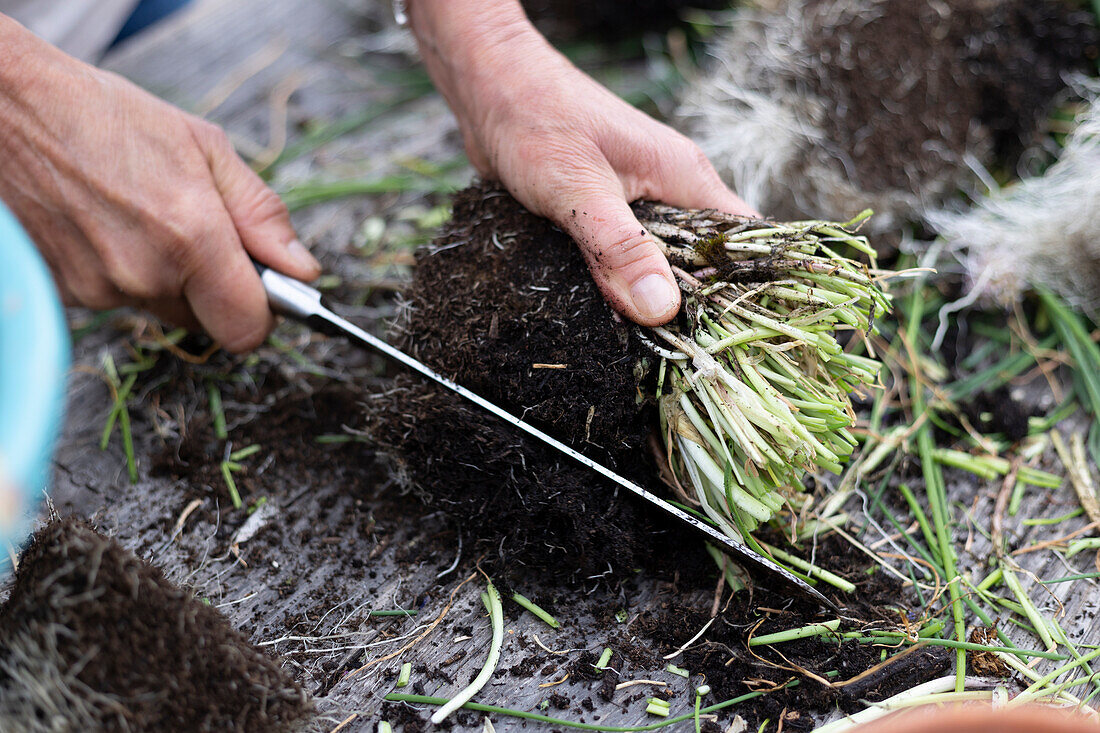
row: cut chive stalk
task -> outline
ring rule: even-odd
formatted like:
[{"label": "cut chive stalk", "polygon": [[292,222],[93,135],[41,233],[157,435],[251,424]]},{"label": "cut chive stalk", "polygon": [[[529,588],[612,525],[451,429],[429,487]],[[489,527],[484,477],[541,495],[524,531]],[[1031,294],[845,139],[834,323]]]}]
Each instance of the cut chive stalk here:
[{"label": "cut chive stalk", "polygon": [[669,673],[685,678],[685,679],[690,677],[690,672],[671,663],[667,665],[666,669]]},{"label": "cut chive stalk", "polygon": [[[604,726],[557,718],[526,710],[516,710],[498,706],[467,702],[463,707],[470,710],[508,716],[520,719],[540,721],[554,725],[592,731],[601,731],[605,733],[631,733],[661,729],[694,718],[693,713],[688,713],[650,724],[634,726]],[[728,700],[701,708],[699,714],[708,714],[732,707],[747,701],[758,698],[774,690],[769,689],[750,692]],[[402,693],[389,693],[384,699],[391,702],[405,702],[415,704],[441,705],[445,703],[445,699],[428,696]],[[800,680],[793,679],[782,685],[779,689],[790,688],[800,685]]]},{"label": "cut chive stalk", "polygon": [[[841,224],[819,221],[780,223],[707,214],[705,225],[688,213],[656,205],[652,225],[672,262],[685,264],[673,268],[687,304],[677,319],[667,326],[652,328],[644,340],[661,359],[659,401],[662,432],[671,470],[681,485],[690,488],[703,514],[723,532],[741,541],[787,506],[796,513],[805,501],[802,480],[810,472],[841,472],[857,441],[848,430],[856,422],[850,394],[879,386],[881,366],[864,337],[875,332],[874,319],[890,309],[890,301],[867,266],[840,253],[843,247],[874,262],[873,248]],[[857,335],[847,352],[835,334],[853,330]],[[853,586],[833,577],[843,589],[850,593]]]},{"label": "cut chive stalk", "polygon": [[561,625],[553,616],[518,592],[514,592],[511,599],[530,612],[548,625],[555,629],[559,629]]},{"label": "cut chive stalk", "polygon": [[810,625],[785,631],[753,637],[749,642],[749,646],[764,646],[818,636],[836,631],[840,623],[840,618],[829,621]]},{"label": "cut chive stalk", "polygon": [[499,594],[491,580],[481,598],[490,616],[492,635],[489,652],[484,665],[473,681],[432,715],[431,720],[432,724],[439,724],[453,712],[463,706],[486,685],[494,672],[500,657],[500,652],[503,641],[504,628],[503,613]]},{"label": "cut chive stalk", "polygon": [[670,705],[669,701],[654,697],[647,700],[646,712],[650,714],[662,717],[667,717],[670,713]]},{"label": "cut chive stalk", "polygon": [[402,688],[408,685],[411,676],[412,666],[411,662],[406,662],[401,665],[398,678],[396,684],[396,688]]},{"label": "cut chive stalk", "polygon": [[610,647],[605,647],[598,660],[594,666],[596,669],[603,670],[607,668],[612,656],[612,651]]}]

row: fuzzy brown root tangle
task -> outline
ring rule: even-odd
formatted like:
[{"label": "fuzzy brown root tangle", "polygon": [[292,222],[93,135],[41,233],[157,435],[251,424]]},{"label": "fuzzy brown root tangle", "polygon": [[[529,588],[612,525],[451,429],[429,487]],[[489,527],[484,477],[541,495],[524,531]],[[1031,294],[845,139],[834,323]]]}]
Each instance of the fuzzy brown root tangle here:
[{"label": "fuzzy brown root tangle", "polygon": [[719,62],[686,89],[677,113],[681,129],[700,144],[725,180],[753,207],[785,219],[847,215],[868,207],[876,210],[870,233],[896,232],[900,225],[978,185],[971,164],[1012,169],[1024,148],[1034,145],[1043,121],[1065,88],[1065,77],[1075,72],[1088,73],[1095,68],[1097,29],[1089,14],[1062,0],[948,0],[936,4],[891,0],[787,0],[735,14],[727,31],[716,35],[710,52]]},{"label": "fuzzy brown root tangle", "polygon": [[160,570],[140,559],[80,519],[55,520],[37,533],[22,556],[12,592],[0,613],[0,731],[54,731],[57,719],[72,721],[75,730],[132,731],[197,730],[293,731],[312,716],[313,709],[304,692],[273,660],[252,646],[219,612],[167,581]]}]

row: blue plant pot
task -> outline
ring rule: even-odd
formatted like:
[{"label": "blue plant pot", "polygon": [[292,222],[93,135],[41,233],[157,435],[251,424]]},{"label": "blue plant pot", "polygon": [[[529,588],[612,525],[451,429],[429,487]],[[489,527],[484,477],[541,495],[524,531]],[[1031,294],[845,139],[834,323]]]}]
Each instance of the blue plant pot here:
[{"label": "blue plant pot", "polygon": [[6,492],[7,496],[0,496],[0,556],[6,556],[6,543],[19,544],[24,539],[49,479],[52,451],[62,423],[66,376],[70,357],[70,338],[54,282],[42,258],[14,216],[0,203],[0,493]]}]

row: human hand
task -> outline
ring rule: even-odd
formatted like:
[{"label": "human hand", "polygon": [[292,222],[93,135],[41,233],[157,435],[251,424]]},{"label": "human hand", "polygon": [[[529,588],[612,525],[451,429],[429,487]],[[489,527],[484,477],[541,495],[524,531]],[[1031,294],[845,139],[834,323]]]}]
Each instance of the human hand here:
[{"label": "human hand", "polygon": [[263,287],[249,257],[305,281],[319,276],[319,264],[297,240],[285,205],[237,155],[223,131],[150,95],[120,77],[95,69],[65,55],[0,15],[0,193],[39,248],[50,267],[67,304],[103,309],[136,304],[177,325],[200,325],[227,350],[242,351],[260,345],[274,324]]},{"label": "human hand", "polygon": [[635,109],[572,65],[533,30],[514,0],[411,0],[409,14],[428,68],[459,121],[471,162],[481,175],[501,181],[528,210],[553,220],[578,242],[594,279],[607,299],[621,314],[642,325],[659,325],[672,319],[680,307],[679,289],[660,247],[633,215],[628,203],[641,198],[689,208],[712,208],[735,214],[758,215],[723,183],[700,149],[684,136]]}]

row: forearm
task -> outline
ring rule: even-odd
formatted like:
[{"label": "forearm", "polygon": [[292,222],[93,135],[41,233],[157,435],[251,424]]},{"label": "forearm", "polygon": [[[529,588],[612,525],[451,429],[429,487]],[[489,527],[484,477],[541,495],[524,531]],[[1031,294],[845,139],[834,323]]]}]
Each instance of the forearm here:
[{"label": "forearm", "polygon": [[36,52],[33,35],[20,24],[0,13],[0,127],[3,131],[0,135],[0,168],[4,167],[4,162],[11,158],[13,139],[22,125],[17,124],[22,114],[23,101],[27,95],[29,85],[36,83],[34,69],[27,66],[32,63]]}]

